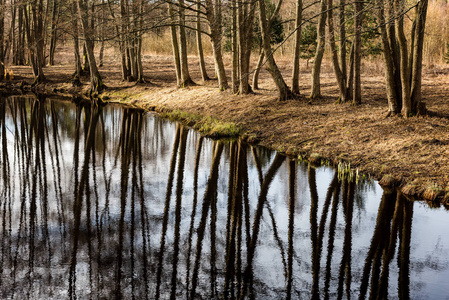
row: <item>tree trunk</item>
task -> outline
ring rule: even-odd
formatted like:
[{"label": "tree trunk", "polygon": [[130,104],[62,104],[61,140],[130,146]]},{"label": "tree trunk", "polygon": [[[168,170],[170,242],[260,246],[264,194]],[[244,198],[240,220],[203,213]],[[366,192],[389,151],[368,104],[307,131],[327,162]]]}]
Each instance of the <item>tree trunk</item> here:
[{"label": "tree trunk", "polygon": [[327,14],[326,13],[327,7],[326,0],[321,0],[320,13],[317,32],[318,34],[318,43],[315,56],[314,63],[312,71],[312,80],[311,93],[310,98],[313,99],[317,98],[321,96],[320,87],[320,78],[321,66],[324,53],[325,49],[325,27]]},{"label": "tree trunk", "polygon": [[354,45],[354,78],[353,105],[361,104],[361,35],[363,16],[363,2],[358,0],[354,0],[355,14],[354,18],[355,20],[355,25],[354,32],[355,30]]},{"label": "tree trunk", "polygon": [[[344,85],[345,83],[346,86],[348,77],[347,76],[347,70],[346,45],[346,26],[345,28],[346,22],[346,0],[340,0],[339,3],[340,6],[339,11],[339,35],[340,35],[339,39],[340,53],[339,57],[340,61],[341,72],[343,80],[345,80]],[[344,94],[347,95],[347,92]],[[348,99],[344,99],[345,101]]]},{"label": "tree trunk", "polygon": [[232,81],[231,85],[233,94],[237,94],[239,90],[239,45],[241,41],[238,42],[237,33],[237,5],[236,0],[232,0],[231,3],[232,19],[231,34],[232,38],[231,42],[232,54]]},{"label": "tree trunk", "polygon": [[86,45],[84,41],[83,46],[83,57],[82,68],[83,72],[88,73],[89,73],[89,64],[87,52]]},{"label": "tree trunk", "polygon": [[196,29],[197,29],[196,34],[198,57],[200,69],[202,80],[205,81],[210,80],[210,79],[207,74],[205,63],[203,48],[202,42],[201,29],[201,21],[200,16],[201,4],[198,0],[197,6],[197,10]]},{"label": "tree trunk", "polygon": [[88,4],[86,0],[77,0],[79,16],[81,21],[85,43],[85,49],[89,64],[90,77],[91,83],[91,88],[90,93],[101,92],[105,87],[100,74],[98,70],[97,65],[94,54],[94,33],[91,22],[89,22],[89,17]]},{"label": "tree trunk", "polygon": [[385,72],[386,86],[388,102],[388,108],[389,114],[396,114],[400,112],[399,106],[399,102],[400,98],[397,97],[396,89],[397,90],[395,78],[395,62],[393,52],[393,50],[390,45],[387,31],[387,27],[385,23],[385,15],[384,0],[376,0],[377,15],[380,25],[381,38],[383,50],[383,55],[385,63]]},{"label": "tree trunk", "polygon": [[[338,55],[338,51],[336,46],[335,37],[334,22],[334,17],[333,15],[334,11],[333,0],[328,0],[328,19],[329,37],[329,41],[333,66],[336,79],[340,94],[340,102],[347,102],[346,95],[347,95],[346,80],[342,73],[341,66],[346,66],[346,57],[339,57],[344,60],[340,66]],[[340,53],[345,51],[345,49],[340,49]],[[340,26],[345,24],[340,22]]]},{"label": "tree trunk", "polygon": [[253,81],[253,89],[255,89],[255,90],[259,89],[258,83],[259,79],[259,76],[263,61],[264,61],[264,53],[263,49],[260,49],[259,59],[258,60],[256,68],[254,72]]},{"label": "tree trunk", "polygon": [[28,43],[28,47],[30,50],[30,59],[34,77],[35,77],[33,84],[34,85],[41,83],[45,81],[45,77],[43,71],[43,65],[42,65],[44,57],[43,52],[44,48],[43,41],[43,1],[39,0],[39,2],[35,1],[31,2],[29,9],[25,9],[25,20],[26,34]]},{"label": "tree trunk", "polygon": [[185,26],[186,22],[185,17],[184,0],[178,0],[179,6],[179,21],[180,27],[179,25],[180,41],[180,51],[181,73],[181,82],[180,87],[183,87],[195,84],[191,78],[188,67],[187,45],[186,30]]},{"label": "tree trunk", "polygon": [[210,37],[213,50],[214,59],[215,65],[215,69],[218,80],[219,89],[222,91],[228,88],[228,83],[226,75],[223,61],[221,45],[222,39],[222,23],[221,8],[221,4],[220,0],[205,0],[206,14],[208,21],[210,29]]},{"label": "tree trunk", "polygon": [[72,20],[73,32],[74,47],[75,65],[75,72],[73,78],[73,85],[76,86],[80,86],[81,84],[80,79],[82,71],[81,60],[79,48],[79,42],[78,23],[78,19],[76,16],[78,15],[77,6],[75,2],[73,2],[72,5],[72,15],[75,16]]},{"label": "tree trunk", "polygon": [[412,112],[411,102],[410,81],[410,73],[408,63],[408,48],[403,26],[404,20],[403,12],[405,3],[401,0],[394,0],[394,3],[396,11],[396,18],[395,22],[397,39],[399,44],[400,56],[401,57],[400,62],[401,63],[400,68],[402,91],[402,114],[405,118],[409,117]]},{"label": "tree trunk", "polygon": [[302,15],[303,5],[302,0],[297,0],[297,4],[295,28],[296,32],[295,33],[295,40],[294,57],[293,61],[292,84],[292,92],[296,94],[300,94],[299,85],[300,60],[300,51],[301,33]]},{"label": "tree trunk", "polygon": [[241,4],[237,3],[238,5],[237,23],[238,41],[238,45],[239,63],[240,67],[239,72],[239,95],[245,95],[253,92],[249,84],[249,77],[251,50],[252,46],[253,34],[253,27],[255,15],[256,8],[255,7],[255,2],[250,1],[248,2],[242,2]]},{"label": "tree trunk", "polygon": [[136,56],[137,54],[136,60],[137,58],[137,67],[138,73],[136,78],[137,82],[141,83],[145,82],[143,69],[142,58],[142,46],[143,24],[143,15],[144,11],[143,0],[139,0],[139,5],[138,24],[138,28],[137,47]]},{"label": "tree trunk", "polygon": [[168,10],[170,18],[170,20],[172,24],[170,27],[171,35],[172,47],[175,66],[176,77],[177,81],[177,86],[180,86],[182,82],[181,75],[180,55],[179,50],[177,34],[176,27],[174,24],[175,22],[175,18],[173,9],[173,5],[171,1],[168,1]]},{"label": "tree trunk", "polygon": [[57,35],[57,28],[59,16],[59,8],[57,0],[53,0],[53,9],[52,16],[51,31],[51,35],[49,59],[49,64],[53,66],[55,64],[54,59],[56,49]]},{"label": "tree trunk", "polygon": [[418,3],[416,16],[417,20],[416,26],[414,34],[415,40],[413,51],[413,65],[411,65],[412,70],[411,89],[411,93],[412,111],[419,114],[426,113],[424,112],[419,112],[422,95],[421,89],[422,81],[422,70],[423,50],[425,27],[427,12],[428,0],[422,0]]},{"label": "tree trunk", "polygon": [[105,9],[105,4],[104,0],[101,0],[101,16],[102,18],[100,28],[100,43],[99,62],[99,67],[102,67],[104,62],[104,55],[105,37],[104,39],[105,33],[105,21],[104,21],[106,16]]},{"label": "tree trunk", "polygon": [[265,4],[264,0],[258,0],[259,8],[259,18],[261,34],[263,47],[265,55],[267,59],[267,70],[273,78],[279,94],[279,100],[282,101],[294,98],[294,95],[286,84],[280,71],[275,62],[270,44],[271,40],[268,27],[266,16],[266,11]]},{"label": "tree trunk", "polygon": [[4,0],[0,0],[0,8],[1,6],[0,13],[0,81],[4,79],[5,72],[4,59],[5,55],[4,50],[4,23],[5,19],[4,6],[5,5]]}]

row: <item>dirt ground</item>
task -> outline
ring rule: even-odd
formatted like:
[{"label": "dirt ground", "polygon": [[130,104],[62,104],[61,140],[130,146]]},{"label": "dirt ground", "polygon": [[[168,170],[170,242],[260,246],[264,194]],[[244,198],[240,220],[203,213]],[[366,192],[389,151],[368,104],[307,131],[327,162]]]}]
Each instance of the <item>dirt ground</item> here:
[{"label": "dirt ground", "polygon": [[[232,95],[229,90],[220,93],[215,80],[201,82],[196,56],[190,58],[190,71],[196,86],[177,89],[172,57],[145,55],[144,66],[147,83],[137,84],[121,80],[119,64],[115,61],[100,68],[104,81],[108,88],[101,96],[112,102],[118,102],[150,110],[178,110],[237,123],[247,136],[265,146],[298,157],[315,161],[319,158],[334,164],[343,163],[350,164],[352,169],[376,179],[383,178],[382,183],[400,185],[406,194],[429,200],[440,200],[449,205],[449,100],[449,68],[426,66],[423,83],[423,98],[431,115],[406,119],[399,117],[388,117],[384,79],[380,62],[364,63],[362,83],[363,94],[362,105],[336,104],[338,90],[330,64],[325,62],[322,70],[321,83],[322,98],[311,101],[307,97],[310,91],[310,66],[302,61],[301,78],[301,97],[297,100],[277,102],[275,88],[267,72],[263,70],[260,80],[261,89],[248,96]],[[44,71],[48,81],[40,90],[65,95],[85,92],[89,87],[88,77],[82,79],[84,85],[80,88],[73,88],[70,82],[74,67],[63,60],[56,66],[46,67]],[[32,75],[30,66],[12,66],[15,84],[24,81],[32,83]],[[278,62],[289,84],[292,63],[286,58],[279,58]],[[207,58],[208,75],[213,77],[214,71],[212,58]],[[11,88],[3,83],[3,89]],[[226,68],[230,70],[229,59]]]}]

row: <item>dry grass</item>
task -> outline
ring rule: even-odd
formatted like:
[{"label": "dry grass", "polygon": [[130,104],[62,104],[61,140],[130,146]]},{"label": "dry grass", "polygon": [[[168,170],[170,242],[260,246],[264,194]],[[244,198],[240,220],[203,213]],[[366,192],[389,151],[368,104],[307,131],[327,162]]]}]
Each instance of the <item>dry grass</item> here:
[{"label": "dry grass", "polygon": [[[114,62],[105,64],[100,70],[109,89],[104,93],[113,101],[153,110],[177,110],[192,114],[233,123],[244,130],[245,136],[270,148],[307,159],[314,153],[319,153],[320,157],[335,162],[350,162],[352,168],[358,168],[360,174],[370,174],[372,178],[380,179],[386,174],[393,174],[398,181],[414,182],[415,186],[404,186],[404,192],[420,196],[428,182],[444,188],[449,184],[449,105],[446,99],[449,91],[449,75],[437,74],[426,68],[423,83],[423,95],[429,110],[440,113],[440,117],[429,116],[406,119],[398,117],[386,118],[387,110],[384,78],[381,69],[376,70],[375,62],[365,64],[363,80],[363,104],[357,107],[346,104],[340,105],[334,104],[338,96],[338,91],[330,63],[325,61],[321,78],[323,98],[310,102],[307,97],[310,91],[310,68],[302,61],[300,84],[302,98],[294,101],[278,102],[275,97],[276,92],[269,74],[264,70],[261,74],[260,90],[244,97],[233,95],[228,91],[220,92],[216,87],[216,81],[201,82],[197,57],[190,57],[191,76],[199,85],[177,90],[171,57],[147,55],[144,60],[145,73],[148,83],[138,84],[120,81],[119,66]],[[46,75],[51,81],[45,89],[50,90],[56,87],[65,94],[79,93],[89,88],[87,77],[83,78],[84,86],[80,89],[71,88],[70,77],[73,71],[71,65],[64,64],[45,68]],[[17,81],[25,79],[31,82],[31,67],[12,67]],[[278,63],[286,77],[286,81],[290,83],[291,63],[287,58],[278,57]],[[210,77],[214,75],[213,58],[207,57],[207,67]]]}]

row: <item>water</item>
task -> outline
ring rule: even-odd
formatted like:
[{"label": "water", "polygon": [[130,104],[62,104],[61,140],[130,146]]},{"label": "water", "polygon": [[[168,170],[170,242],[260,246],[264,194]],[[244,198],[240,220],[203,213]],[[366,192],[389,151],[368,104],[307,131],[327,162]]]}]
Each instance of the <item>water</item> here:
[{"label": "water", "polygon": [[220,142],[202,138],[194,131],[143,112],[115,106],[98,107],[87,105],[81,106],[57,100],[12,97],[0,100],[0,241],[0,298],[5,299],[62,299],[66,298],[95,299],[123,298],[128,299],[228,298],[285,299],[383,298],[398,299],[448,299],[449,257],[449,211],[443,208],[430,208],[426,203],[409,201],[394,191],[384,191],[375,183],[358,183],[338,182],[335,169],[325,167],[317,168],[295,162],[266,149],[235,142]]}]

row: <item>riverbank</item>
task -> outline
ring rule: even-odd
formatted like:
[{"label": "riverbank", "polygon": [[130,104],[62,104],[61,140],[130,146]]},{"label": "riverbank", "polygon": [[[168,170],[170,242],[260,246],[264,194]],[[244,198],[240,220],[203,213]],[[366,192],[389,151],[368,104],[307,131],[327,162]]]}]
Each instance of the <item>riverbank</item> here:
[{"label": "riverbank", "polygon": [[[322,98],[311,101],[304,95],[308,95],[310,73],[306,67],[302,72],[302,96],[298,100],[282,102],[276,101],[276,92],[267,73],[261,73],[260,91],[247,96],[232,95],[229,91],[220,92],[216,87],[216,81],[200,82],[198,72],[192,69],[192,76],[197,85],[180,89],[176,88],[171,58],[157,57],[146,61],[148,83],[138,84],[120,81],[119,67],[113,64],[100,68],[108,89],[98,96],[106,102],[120,103],[152,111],[162,112],[169,116],[187,120],[190,125],[215,123],[225,128],[231,128],[231,133],[241,134],[245,139],[285,153],[292,156],[320,163],[349,166],[353,170],[379,180],[384,184],[400,186],[405,194],[431,201],[449,203],[449,104],[445,99],[449,92],[449,77],[445,69],[437,73],[427,69],[423,83],[423,94],[428,110],[435,114],[405,119],[398,117],[387,117],[386,99],[383,75],[363,76],[363,105],[335,104],[338,92],[330,66],[324,66],[322,76]],[[88,88],[88,78],[83,78],[83,87],[72,87],[70,77],[73,71],[71,65],[60,65],[44,69],[49,82],[36,90],[50,95],[84,97]],[[10,86],[2,84],[2,90],[29,91],[32,80],[30,67],[13,67],[14,78]],[[290,74],[289,62],[280,60],[285,74]],[[365,74],[379,74],[369,70],[369,66],[365,66]],[[213,66],[210,60],[208,66],[209,74],[213,74]],[[192,67],[196,63],[192,57]]]}]

